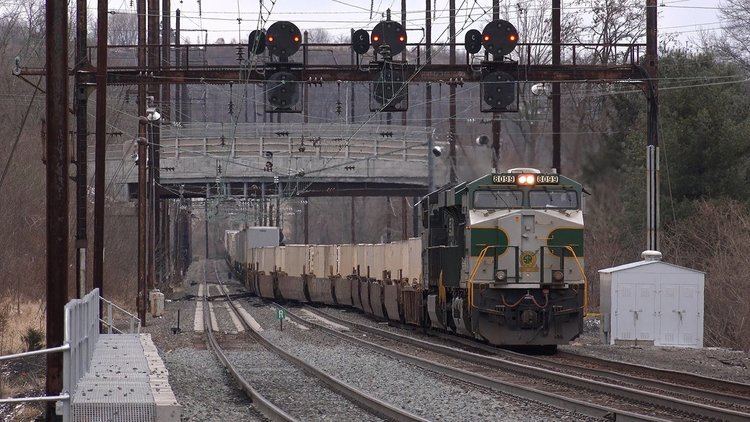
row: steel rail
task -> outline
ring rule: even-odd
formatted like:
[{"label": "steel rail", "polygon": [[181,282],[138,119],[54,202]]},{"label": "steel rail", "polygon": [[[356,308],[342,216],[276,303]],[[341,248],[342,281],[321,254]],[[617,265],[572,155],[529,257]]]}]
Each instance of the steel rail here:
[{"label": "steel rail", "polygon": [[[369,395],[365,392],[323,371],[290,353],[268,340],[259,333],[249,324],[238,310],[238,306],[230,297],[227,289],[223,289],[227,301],[247,331],[266,348],[319,380],[334,392],[347,398],[355,404],[363,409],[389,421],[404,421],[427,422],[428,420]],[[214,264],[216,278],[220,285],[224,285]]]},{"label": "steel rail", "polygon": [[[332,319],[339,324],[352,326],[358,330],[389,339],[406,343],[438,353],[477,364],[515,372],[534,377],[547,379],[552,381],[566,384],[642,403],[646,403],[695,415],[704,418],[733,421],[745,421],[750,420],[750,413],[731,410],[703,404],[627,387],[607,383],[523,364],[496,357],[482,355],[455,348],[426,341],[346,320],[324,313],[324,318]],[[328,331],[358,341],[363,341],[355,337],[340,333],[319,324],[314,325],[322,327]],[[381,346],[375,345],[379,348],[387,350]],[[312,310],[316,312],[320,315],[320,311]]]},{"label": "steel rail", "polygon": [[[721,379],[680,371],[661,368],[645,365],[641,365],[620,361],[601,358],[592,356],[588,356],[566,351],[559,351],[557,355],[572,356],[578,359],[593,361],[605,366],[617,366],[633,370],[644,371],[649,371],[659,375],[664,376],[680,378],[691,383],[702,384],[710,384],[718,390],[729,388],[736,390],[742,390],[750,397],[750,384]],[[750,406],[750,399],[739,396],[747,401]]]},{"label": "steel rail", "polygon": [[543,365],[553,365],[559,368],[579,372],[592,377],[601,377],[629,383],[637,384],[677,394],[691,395],[725,403],[750,408],[750,398],[738,395],[722,392],[727,388],[745,389],[750,393],[750,385],[721,380],[689,373],[662,369],[643,365],[639,365],[565,352],[558,352],[557,356],[564,355],[572,356],[576,359],[589,360],[605,367],[619,366],[626,367],[631,370],[652,372],[658,377],[659,375],[684,377],[695,383],[710,383],[716,388],[712,390],[686,385],[681,385],[656,379],[646,378],[615,372],[611,370],[592,368],[575,364],[560,362],[548,357],[541,357],[531,356],[509,350],[502,349],[462,337],[439,333],[439,338],[497,355],[506,356],[512,359],[520,359]]},{"label": "steel rail", "polygon": [[[431,361],[409,354],[404,353],[337,331],[317,322],[305,319],[286,309],[289,316],[297,320],[316,327],[343,340],[364,346],[374,351],[414,365],[423,369],[471,384],[483,387],[506,394],[551,405],[558,408],[580,413],[589,416],[621,421],[664,421],[664,419],[611,408],[571,398],[522,385],[512,383]],[[338,320],[325,314],[324,318],[330,319],[345,325],[351,325],[350,321]],[[284,309],[284,307],[274,302],[274,306]]]},{"label": "steel rail", "polygon": [[[235,381],[239,384],[241,388],[250,399],[256,409],[271,421],[280,422],[296,422],[297,420],[271,402],[251,386],[231,363],[224,353],[216,340],[211,326],[209,308],[205,302],[208,289],[204,289],[204,298],[203,315],[204,329],[206,333],[209,345]],[[206,275],[206,270],[204,264],[204,272],[203,281],[207,286]]]}]

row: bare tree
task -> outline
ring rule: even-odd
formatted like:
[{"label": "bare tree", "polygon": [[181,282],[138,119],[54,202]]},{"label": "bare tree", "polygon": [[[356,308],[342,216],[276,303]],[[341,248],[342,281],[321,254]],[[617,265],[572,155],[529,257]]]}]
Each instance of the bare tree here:
[{"label": "bare tree", "polygon": [[116,13],[109,16],[108,41],[110,45],[132,45],[137,44],[137,15],[130,13]]},{"label": "bare tree", "polygon": [[639,0],[577,0],[576,6],[590,8],[590,22],[581,25],[581,31],[577,33],[576,41],[583,43],[594,43],[598,45],[587,48],[590,52],[585,58],[592,64],[611,64],[629,60],[630,50],[617,48],[615,44],[631,44],[636,42],[645,35],[645,11],[644,2]]},{"label": "bare tree", "polygon": [[739,64],[746,70],[750,70],[750,0],[726,0],[722,5],[720,13],[726,23],[724,26],[724,34],[722,38],[718,43],[718,51],[720,55]]},{"label": "bare tree", "polygon": [[332,42],[332,35],[326,29],[314,28],[306,31],[308,34],[308,42],[313,43],[327,43]]},{"label": "bare tree", "polygon": [[[531,2],[518,3],[513,6],[506,3],[504,12],[505,16],[517,16],[514,24],[526,45],[516,48],[517,59],[520,63],[541,64],[550,64],[552,60],[552,35],[551,4],[546,0],[539,0]],[[520,86],[519,112],[509,124],[517,130],[509,131],[512,144],[525,165],[538,166],[540,162],[538,155],[537,144],[544,135],[551,109],[546,96],[539,97],[531,93],[531,84],[525,83]],[[563,42],[575,39],[579,37],[580,18],[578,14],[571,13],[561,15],[561,38]],[[516,146],[519,141],[522,147]]]}]

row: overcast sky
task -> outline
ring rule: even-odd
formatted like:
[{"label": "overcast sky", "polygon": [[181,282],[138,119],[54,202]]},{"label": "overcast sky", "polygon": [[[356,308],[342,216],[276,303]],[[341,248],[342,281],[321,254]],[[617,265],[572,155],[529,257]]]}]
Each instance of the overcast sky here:
[{"label": "overcast sky", "polygon": [[[294,22],[302,29],[323,28],[335,34],[348,34],[350,28],[361,28],[370,29],[384,16],[386,9],[392,8],[394,20],[400,20],[401,0],[297,0],[278,0],[274,3],[270,0],[263,0],[264,8],[263,16],[271,23],[277,20],[289,20]],[[255,29],[258,17],[259,4],[258,0],[172,0],[172,9],[181,9],[183,18],[182,28],[208,30],[209,43],[223,37],[228,43],[233,39],[245,39],[251,29]],[[660,5],[660,34],[676,33],[681,42],[690,41],[701,29],[720,30],[719,0],[658,0]],[[491,15],[491,0],[455,0],[459,9],[457,27],[482,29],[480,24],[470,25],[467,19],[483,20],[485,12]],[[433,41],[445,41],[447,34],[445,30],[448,20],[448,0],[429,0],[433,3],[436,15],[433,32]],[[424,24],[425,0],[406,0],[408,28],[421,28]],[[563,0],[563,13],[582,13],[590,3],[586,0],[579,1]],[[522,0],[501,0],[501,5],[511,5],[512,15],[502,17],[513,22],[516,4],[529,5],[538,4],[534,1]],[[131,0],[110,1],[110,10],[134,11]],[[409,33],[411,42],[423,37],[421,31]],[[90,7],[95,9],[95,1],[90,1]],[[239,15],[242,19],[239,26],[237,20]],[[374,9],[371,17],[371,3]]]}]

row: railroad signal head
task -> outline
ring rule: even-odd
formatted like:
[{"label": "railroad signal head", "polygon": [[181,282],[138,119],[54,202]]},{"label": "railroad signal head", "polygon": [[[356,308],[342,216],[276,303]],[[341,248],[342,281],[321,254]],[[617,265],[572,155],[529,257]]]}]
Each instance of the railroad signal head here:
[{"label": "railroad signal head", "polygon": [[468,30],[465,35],[465,40],[464,45],[467,52],[471,54],[475,54],[479,52],[482,46],[482,35],[479,31],[475,29]]},{"label": "railroad signal head", "polygon": [[518,42],[519,36],[517,30],[510,22],[503,20],[494,20],[486,25],[482,33],[482,44],[487,52],[493,55],[505,56],[511,53],[515,48]]},{"label": "railroad signal head", "polygon": [[280,71],[273,74],[267,79],[265,88],[268,104],[273,107],[273,111],[292,111],[299,101],[300,97],[299,82],[296,81],[293,73],[284,71]]},{"label": "railroad signal head", "polygon": [[406,95],[406,87],[403,78],[403,74],[400,72],[395,72],[390,68],[386,68],[382,70],[374,84],[374,97],[377,102],[386,107],[399,103],[405,99]]},{"label": "railroad signal head", "polygon": [[510,74],[500,71],[496,71],[487,74],[482,77],[481,85],[481,92],[482,100],[487,107],[482,109],[484,111],[500,112],[509,111],[509,106],[513,105],[517,98],[517,82]]},{"label": "railroad signal head", "polygon": [[250,32],[248,43],[248,48],[249,54],[257,55],[261,54],[265,51],[266,43],[266,35],[264,30],[254,30]]},{"label": "railroad signal head", "polygon": [[285,61],[291,56],[299,50],[302,42],[302,36],[298,27],[293,23],[286,21],[278,21],[270,26],[266,34],[266,44],[271,54],[278,57],[280,60]]},{"label": "railroad signal head", "polygon": [[363,29],[360,29],[352,33],[352,48],[354,52],[361,55],[367,53],[370,47],[370,37],[367,31]]},{"label": "railroad signal head", "polygon": [[397,55],[403,51],[407,42],[407,35],[403,26],[397,22],[389,20],[385,20],[378,23],[372,31],[371,38],[373,48],[377,51],[379,50],[381,46],[387,45],[390,49],[391,55]]}]

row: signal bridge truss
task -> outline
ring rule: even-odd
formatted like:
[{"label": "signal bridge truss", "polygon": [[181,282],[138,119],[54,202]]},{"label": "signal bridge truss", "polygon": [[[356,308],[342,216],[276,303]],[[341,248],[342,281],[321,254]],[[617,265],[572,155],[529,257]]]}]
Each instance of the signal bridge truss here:
[{"label": "signal bridge truss", "polygon": [[[160,184],[162,197],[203,197],[208,189],[210,195],[259,196],[263,194],[275,194],[278,188],[286,195],[299,196],[417,196],[427,194],[428,184],[429,145],[434,129],[426,127],[371,124],[304,123],[270,123],[254,124],[190,123],[177,126],[161,126],[160,159]],[[130,172],[125,181],[127,195],[130,199],[137,197],[137,174]],[[123,145],[124,155],[132,150],[132,141]],[[119,168],[116,162],[107,165],[108,172]],[[107,160],[122,160],[112,154]]]}]

